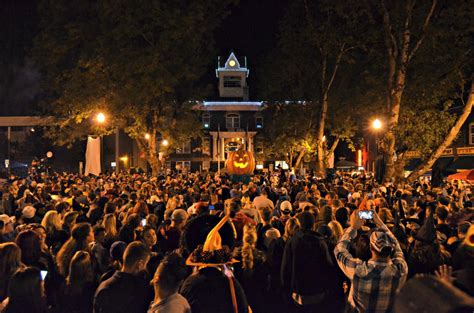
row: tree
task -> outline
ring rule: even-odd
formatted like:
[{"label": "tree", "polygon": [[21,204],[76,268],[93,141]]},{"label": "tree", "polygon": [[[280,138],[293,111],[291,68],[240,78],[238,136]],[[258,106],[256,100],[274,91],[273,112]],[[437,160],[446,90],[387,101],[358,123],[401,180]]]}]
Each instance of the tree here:
[{"label": "tree", "polygon": [[[280,28],[280,38],[277,49],[268,56],[264,69],[265,75],[259,75],[269,81],[261,96],[266,99],[281,103],[283,100],[301,101],[305,103],[303,122],[299,117],[293,126],[291,120],[295,119],[294,114],[287,117],[290,124],[288,128],[298,136],[290,136],[288,132],[281,131],[282,137],[290,141],[286,146],[284,140],[280,140],[277,144],[283,144],[291,156],[293,150],[298,151],[300,160],[307,153],[316,152],[318,176],[324,176],[328,160],[342,138],[348,140],[355,132],[356,120],[359,115],[357,109],[362,102],[353,103],[352,98],[358,98],[361,94],[361,89],[354,86],[354,79],[365,80],[365,75],[362,68],[353,69],[359,59],[365,57],[360,53],[364,47],[363,35],[365,31],[363,21],[367,15],[366,8],[358,3],[347,4],[343,1],[315,1],[299,0],[291,3]],[[348,112],[355,113],[349,117]],[[328,148],[328,140],[332,144]],[[358,93],[355,95],[349,91]]]},{"label": "tree", "polygon": [[462,112],[456,122],[451,128],[448,133],[444,138],[441,144],[426,158],[425,162],[419,165],[407,178],[408,182],[412,182],[429,170],[433,166],[437,159],[441,156],[444,151],[454,140],[458,134],[461,128],[471,113],[474,102],[474,81],[471,85],[469,97],[464,107]]},{"label": "tree", "polygon": [[[404,153],[410,140],[401,135],[415,123],[420,123],[420,113],[428,120],[434,120],[438,114],[441,118],[436,125],[446,129],[451,127],[453,120],[446,112],[445,103],[455,97],[456,89],[463,85],[465,81],[456,79],[469,61],[471,52],[467,47],[472,42],[468,35],[473,32],[470,16],[472,16],[472,1],[417,1],[413,0],[395,1],[382,0],[373,2],[380,17],[374,17],[383,27],[382,37],[385,44],[386,58],[384,69],[386,74],[386,132],[382,142],[385,164],[385,179],[391,179],[404,171],[396,171],[397,166],[404,167]],[[426,127],[426,133],[432,143],[439,142],[433,127]],[[434,146],[423,145],[427,155]],[[411,133],[411,136],[420,136],[420,131]]]},{"label": "tree", "polygon": [[[199,99],[205,94],[206,86],[199,81],[207,69],[213,53],[213,31],[219,24],[233,0],[220,1],[216,0],[141,1],[133,2],[127,0],[77,1],[55,1],[43,0],[40,5],[41,31],[37,39],[34,54],[41,68],[48,97],[45,107],[61,120],[51,131],[59,143],[68,143],[86,136],[93,125],[91,118],[97,111],[107,111],[109,118],[106,128],[92,127],[96,132],[110,132],[117,126],[123,127],[128,134],[137,141],[152,169],[155,176],[160,168],[159,151],[164,152],[199,134],[200,127],[196,118],[191,112],[192,100]],[[168,139],[170,145],[164,151],[159,142],[159,137]],[[145,140],[145,134],[149,134],[149,139]]]},{"label": "tree", "polygon": [[264,143],[264,148],[266,159],[270,158],[278,160],[285,160],[291,168],[299,168],[305,155],[310,155],[315,153],[315,143],[312,130],[314,129],[314,121],[311,117],[312,104],[304,102],[275,102],[268,105],[265,112],[268,120],[265,124],[266,126],[264,134],[265,138]]}]

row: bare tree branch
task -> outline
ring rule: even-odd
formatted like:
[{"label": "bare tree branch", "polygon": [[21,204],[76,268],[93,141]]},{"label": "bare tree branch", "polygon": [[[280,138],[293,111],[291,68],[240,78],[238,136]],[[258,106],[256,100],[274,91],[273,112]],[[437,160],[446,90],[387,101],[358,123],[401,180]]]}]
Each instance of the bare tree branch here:
[{"label": "bare tree branch", "polygon": [[340,137],[338,136],[336,136],[335,140],[332,144],[330,149],[327,151],[326,156],[326,157],[330,157],[334,152],[337,147],[339,142],[340,142]]},{"label": "bare tree branch", "polygon": [[331,77],[327,86],[325,92],[328,93],[333,83],[341,61],[342,57],[347,50],[345,50],[345,47],[346,43],[343,43],[341,46],[340,50],[336,58],[335,64],[333,69]]},{"label": "bare tree branch", "polygon": [[424,40],[427,34],[427,30],[434,12],[437,5],[437,0],[433,0],[432,3],[430,10],[427,15],[424,22],[422,30],[422,34],[421,36],[410,53],[408,59],[409,61],[413,57],[416,52],[420,47]]},{"label": "bare tree branch", "polygon": [[381,2],[381,4],[383,12],[383,22],[386,34],[385,39],[386,45],[389,50],[389,54],[391,54],[396,58],[398,54],[398,46],[397,41],[394,35],[389,12],[385,5],[385,1],[383,0]]}]

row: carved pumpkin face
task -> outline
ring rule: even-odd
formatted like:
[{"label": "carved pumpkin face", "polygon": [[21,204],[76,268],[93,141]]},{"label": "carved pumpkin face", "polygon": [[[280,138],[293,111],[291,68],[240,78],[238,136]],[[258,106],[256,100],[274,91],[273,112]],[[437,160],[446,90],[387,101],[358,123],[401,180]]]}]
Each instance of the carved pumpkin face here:
[{"label": "carved pumpkin face", "polygon": [[232,174],[242,175],[245,174],[249,174],[253,172],[255,164],[253,155],[251,152],[243,150],[240,150],[230,153],[228,159],[226,163],[227,170]]},{"label": "carved pumpkin face", "polygon": [[237,151],[234,156],[233,159],[233,165],[237,168],[242,168],[240,169],[247,168],[249,165],[249,155],[247,151]]}]

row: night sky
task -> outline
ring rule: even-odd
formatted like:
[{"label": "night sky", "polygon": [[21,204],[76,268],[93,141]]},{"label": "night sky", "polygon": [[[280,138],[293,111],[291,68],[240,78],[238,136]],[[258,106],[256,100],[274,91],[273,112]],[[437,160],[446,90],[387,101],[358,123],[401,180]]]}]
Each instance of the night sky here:
[{"label": "night sky", "polygon": [[[40,76],[28,60],[34,37],[38,31],[37,0],[1,0],[0,25],[1,29],[0,42],[1,49],[0,56],[1,75],[0,86],[0,115],[19,115],[34,114],[37,109],[36,105],[41,98],[39,84]],[[217,55],[210,56],[211,64],[216,65],[218,55],[225,59],[232,50],[240,58],[247,56],[248,64],[251,72],[249,77],[250,97],[254,99],[258,93],[257,81],[261,82],[257,75],[257,68],[263,61],[267,53],[276,46],[278,26],[279,21],[284,13],[286,1],[268,0],[241,0],[237,6],[233,7],[230,13],[216,31],[215,36]],[[209,74],[202,79],[208,80],[210,84],[217,86],[213,68],[209,68]]]}]

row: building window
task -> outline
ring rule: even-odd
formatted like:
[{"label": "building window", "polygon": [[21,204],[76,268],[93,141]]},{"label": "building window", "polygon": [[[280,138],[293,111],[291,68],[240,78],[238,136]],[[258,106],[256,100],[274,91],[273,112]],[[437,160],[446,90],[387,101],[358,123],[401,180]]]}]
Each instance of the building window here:
[{"label": "building window", "polygon": [[176,149],[176,153],[179,154],[190,154],[191,152],[191,142],[189,139],[188,141],[184,143]]},{"label": "building window", "polygon": [[469,130],[468,134],[469,138],[469,145],[474,145],[474,122],[469,124]]},{"label": "building window", "polygon": [[257,116],[256,119],[256,128],[258,129],[262,129],[263,127],[263,117],[261,116]]},{"label": "building window", "polygon": [[235,87],[240,88],[241,86],[241,77],[237,76],[224,76],[224,82],[223,80],[224,86],[225,87]]},{"label": "building window", "polygon": [[211,122],[211,117],[209,113],[204,113],[202,117],[202,121],[204,129],[205,128],[210,128]]},{"label": "building window", "polygon": [[234,114],[228,114],[226,117],[226,125],[227,129],[236,129],[240,128],[240,115],[238,114],[232,113]]}]

